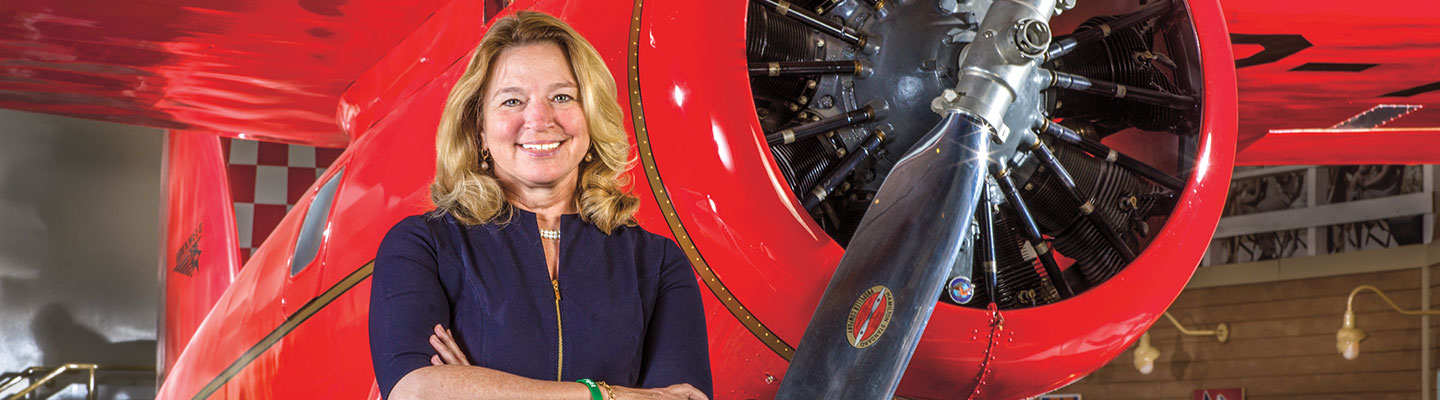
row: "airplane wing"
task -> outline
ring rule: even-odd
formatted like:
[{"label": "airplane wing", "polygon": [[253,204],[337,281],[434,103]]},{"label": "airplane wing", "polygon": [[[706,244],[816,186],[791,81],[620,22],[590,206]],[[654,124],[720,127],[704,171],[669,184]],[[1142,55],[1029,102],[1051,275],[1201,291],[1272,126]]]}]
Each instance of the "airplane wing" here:
[{"label": "airplane wing", "polygon": [[336,124],[337,102],[344,89],[449,0],[419,0],[400,5],[374,0],[229,1],[217,0],[196,1],[166,0],[137,2],[38,0],[6,2],[0,9],[0,107],[168,129],[207,132],[223,136],[342,148],[351,140]]},{"label": "airplane wing", "polygon": [[1223,1],[1236,58],[1240,116],[1238,165],[1440,163],[1440,152],[1434,151],[1440,143],[1440,75],[1436,74],[1435,60],[1440,60],[1440,20],[1433,17],[1440,12],[1440,3],[1384,0],[1360,6],[1353,2],[1325,0],[1305,2],[1301,7],[1292,2]]}]

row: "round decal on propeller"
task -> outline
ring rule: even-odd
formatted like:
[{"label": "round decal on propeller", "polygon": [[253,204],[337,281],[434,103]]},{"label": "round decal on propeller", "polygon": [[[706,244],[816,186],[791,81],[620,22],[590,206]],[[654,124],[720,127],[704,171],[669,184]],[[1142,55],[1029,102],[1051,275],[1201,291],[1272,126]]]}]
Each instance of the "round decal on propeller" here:
[{"label": "round decal on propeller", "polygon": [[848,341],[855,348],[865,348],[874,344],[884,332],[892,316],[894,303],[892,291],[882,285],[876,285],[862,292],[852,307],[846,325],[846,333]]}]

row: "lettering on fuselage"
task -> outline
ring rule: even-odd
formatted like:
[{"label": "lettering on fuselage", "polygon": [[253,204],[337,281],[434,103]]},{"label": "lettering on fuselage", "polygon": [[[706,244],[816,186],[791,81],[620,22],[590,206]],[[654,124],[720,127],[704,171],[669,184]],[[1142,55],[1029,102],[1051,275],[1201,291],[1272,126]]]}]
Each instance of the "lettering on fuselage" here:
[{"label": "lettering on fuselage", "polygon": [[192,234],[187,239],[176,253],[175,258],[175,266],[173,270],[188,277],[193,275],[198,268],[199,260],[201,253],[199,246],[199,242],[202,234],[203,223],[196,227]]},{"label": "lettering on fuselage", "polygon": [[[1250,34],[1230,33],[1231,45],[1258,45],[1262,47],[1262,51],[1247,57],[1235,60],[1237,69],[1273,63],[1285,59],[1314,45],[1301,34]],[[1333,72],[1360,73],[1380,65],[1376,63],[1316,62],[1310,62],[1288,70],[1292,72]],[[1440,82],[1435,82],[1378,95],[1380,97],[1408,97],[1440,90]]]},{"label": "lettering on fuselage", "polygon": [[1313,45],[1300,34],[1244,34],[1232,33],[1230,37],[1233,44],[1238,45],[1243,44],[1258,45],[1262,46],[1262,51],[1248,57],[1236,60],[1236,68],[1242,68],[1271,63],[1281,60],[1312,46]]}]

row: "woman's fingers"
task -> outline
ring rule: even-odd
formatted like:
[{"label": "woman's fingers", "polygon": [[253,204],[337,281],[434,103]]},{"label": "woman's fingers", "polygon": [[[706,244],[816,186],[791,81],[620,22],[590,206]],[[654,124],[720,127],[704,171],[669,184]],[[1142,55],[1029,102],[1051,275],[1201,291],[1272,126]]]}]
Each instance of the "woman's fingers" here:
[{"label": "woman's fingers", "polygon": [[442,361],[438,355],[436,355],[431,357],[431,362],[433,366],[437,366],[444,365],[443,361]]},{"label": "woman's fingers", "polygon": [[453,331],[446,328],[445,333],[446,342],[451,346],[452,352],[460,362],[460,365],[470,365],[463,351],[459,350],[458,343],[454,338]]},{"label": "woman's fingers", "polygon": [[668,390],[672,393],[677,394],[688,400],[708,400],[705,394],[689,384],[683,383],[672,385],[666,388]]},{"label": "woman's fingers", "polygon": [[458,361],[451,352],[450,348],[446,345],[435,335],[431,335],[429,339],[431,346],[435,349],[437,353],[436,357],[439,357],[444,364],[457,365]]},{"label": "woman's fingers", "polygon": [[435,334],[430,336],[430,345],[437,351],[438,355],[445,364],[454,365],[465,365],[457,356],[458,352],[452,343],[446,343],[449,339],[445,336],[445,332],[441,326],[437,324],[434,330]]},{"label": "woman's fingers", "polygon": [[440,338],[442,343],[446,344],[449,348],[450,352],[456,361],[456,365],[470,365],[463,351],[460,350],[451,330],[447,329],[440,329]]},{"label": "woman's fingers", "polygon": [[447,363],[453,364],[458,363],[455,354],[458,353],[454,345],[452,344],[453,340],[449,336],[446,330],[438,323],[434,328],[435,333],[432,337],[436,338],[437,342],[443,346],[447,353],[449,353],[450,357],[446,358]]},{"label": "woman's fingers", "polygon": [[451,331],[438,324],[434,327],[435,334],[430,337],[432,347],[436,349],[437,353],[445,364],[458,365],[470,365],[463,352],[459,349],[458,345],[454,339]]},{"label": "woman's fingers", "polygon": [[704,393],[696,389],[692,385],[682,383],[660,388],[644,389],[640,389],[611,385],[614,390],[616,400],[708,400]]}]

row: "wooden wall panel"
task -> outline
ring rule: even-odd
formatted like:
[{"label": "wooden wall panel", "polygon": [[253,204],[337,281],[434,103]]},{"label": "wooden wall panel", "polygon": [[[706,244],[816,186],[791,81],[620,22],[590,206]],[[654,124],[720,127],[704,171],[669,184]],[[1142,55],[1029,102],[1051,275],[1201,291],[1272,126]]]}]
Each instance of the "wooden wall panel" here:
[{"label": "wooden wall panel", "polygon": [[[1430,392],[1425,399],[1440,399],[1440,379],[1436,375],[1436,371],[1440,371],[1440,317],[1430,317],[1430,353],[1430,370],[1427,374],[1430,379]],[[1430,269],[1430,301],[1430,309],[1440,309],[1440,265],[1432,265]]]},{"label": "wooden wall panel", "polygon": [[[1356,360],[1344,360],[1336,350],[1335,332],[1341,327],[1346,298],[1355,285],[1370,284],[1382,289],[1403,307],[1416,308],[1421,302],[1421,273],[1419,268],[1298,280],[1184,290],[1170,310],[1189,329],[1213,329],[1220,321],[1230,324],[1231,340],[1222,345],[1212,337],[1183,336],[1164,318],[1151,328],[1152,344],[1162,352],[1152,375],[1141,375],[1133,366],[1133,352],[1127,352],[1089,376],[1056,393],[1078,393],[1089,399],[1190,399],[1195,389],[1245,387],[1247,400],[1307,399],[1421,399],[1422,319],[1395,313],[1370,291],[1358,295],[1355,302],[1358,326],[1370,334]],[[1440,318],[1432,318],[1432,355],[1440,352]],[[1428,284],[1440,291],[1440,266],[1434,266]],[[1440,308],[1440,300],[1431,295],[1432,307]]]}]

